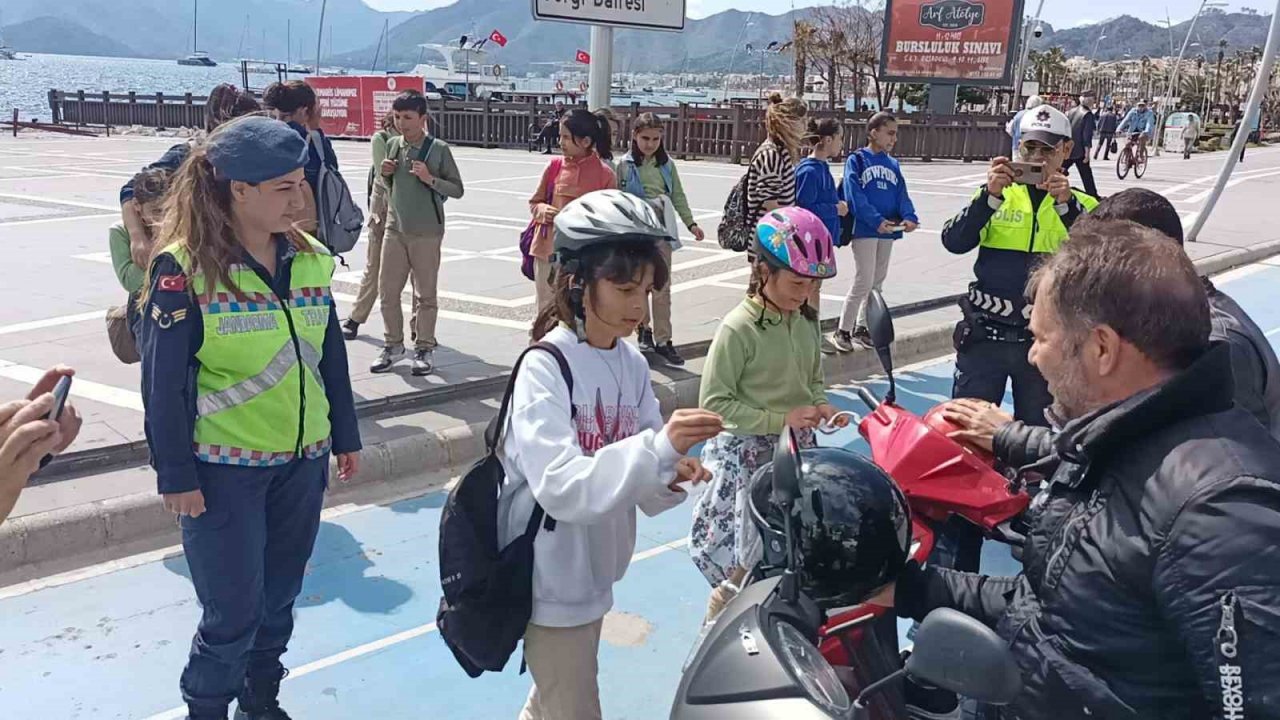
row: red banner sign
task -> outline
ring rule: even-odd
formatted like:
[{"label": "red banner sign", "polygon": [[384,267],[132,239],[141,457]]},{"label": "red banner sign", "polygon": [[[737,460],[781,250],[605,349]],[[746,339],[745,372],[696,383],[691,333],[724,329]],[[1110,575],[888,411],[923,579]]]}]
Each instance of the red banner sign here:
[{"label": "red banner sign", "polygon": [[886,12],[887,24],[881,58],[881,79],[906,82],[950,82],[966,85],[1001,85],[1009,83],[1022,7],[1022,0],[889,0]]},{"label": "red banner sign", "polygon": [[423,77],[399,75],[392,76],[380,75],[375,76],[315,76],[306,78],[306,83],[313,88],[317,96],[322,128],[326,135],[334,137],[368,137],[378,130],[381,118],[390,110],[395,97],[405,90],[426,91]]}]

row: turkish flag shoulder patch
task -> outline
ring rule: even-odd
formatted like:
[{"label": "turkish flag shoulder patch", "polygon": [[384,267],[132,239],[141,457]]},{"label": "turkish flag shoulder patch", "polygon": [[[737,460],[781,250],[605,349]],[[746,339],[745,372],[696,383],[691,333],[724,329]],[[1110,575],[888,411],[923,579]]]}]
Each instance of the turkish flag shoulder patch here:
[{"label": "turkish flag shoulder patch", "polygon": [[158,291],[173,292],[185,292],[187,285],[187,279],[185,275],[180,274],[178,275],[171,275],[161,276],[158,281],[157,285]]}]

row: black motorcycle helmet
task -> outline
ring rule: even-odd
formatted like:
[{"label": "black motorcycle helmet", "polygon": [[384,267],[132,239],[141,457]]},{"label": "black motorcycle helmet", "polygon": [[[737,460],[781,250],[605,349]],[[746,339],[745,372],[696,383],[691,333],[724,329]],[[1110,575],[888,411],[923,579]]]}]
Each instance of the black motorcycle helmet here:
[{"label": "black motorcycle helmet", "polygon": [[[856,605],[894,579],[907,560],[912,533],[908,506],[901,490],[884,471],[864,456],[844,449],[820,448],[799,451],[798,476],[799,495],[791,508],[791,522],[802,590],[825,610]],[[772,499],[774,462],[758,469],[751,482],[749,502],[751,517],[762,536],[765,565],[779,569],[786,566],[786,541],[783,511]]]}]

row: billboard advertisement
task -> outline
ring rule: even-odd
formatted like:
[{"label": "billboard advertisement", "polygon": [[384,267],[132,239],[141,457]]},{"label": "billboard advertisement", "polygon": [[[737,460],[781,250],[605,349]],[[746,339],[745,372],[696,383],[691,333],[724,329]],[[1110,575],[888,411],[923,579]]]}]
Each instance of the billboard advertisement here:
[{"label": "billboard advertisement", "polygon": [[881,63],[881,79],[900,82],[947,83],[966,85],[1008,85],[1016,55],[1016,44],[1023,4],[1021,0],[888,0]]},{"label": "billboard advertisement", "polygon": [[379,121],[391,108],[392,102],[399,93],[409,89],[425,92],[425,86],[423,77],[399,75],[348,76],[314,76],[306,78],[306,82],[315,90],[321,121],[321,126],[326,135],[334,137],[370,137],[379,127]]}]

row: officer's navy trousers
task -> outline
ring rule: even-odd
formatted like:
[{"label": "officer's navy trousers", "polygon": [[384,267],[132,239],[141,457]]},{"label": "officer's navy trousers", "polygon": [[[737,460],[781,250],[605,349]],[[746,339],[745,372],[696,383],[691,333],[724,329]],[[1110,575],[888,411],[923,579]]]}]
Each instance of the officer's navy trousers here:
[{"label": "officer's navy trousers", "polygon": [[1031,342],[1007,342],[979,339],[957,352],[952,398],[973,398],[1001,404],[1005,395],[1007,382],[1011,381],[1016,419],[1031,425],[1044,426],[1048,424],[1044,414],[1053,401],[1047,383],[1039,371],[1027,360]]},{"label": "officer's navy trousers", "polygon": [[192,579],[203,612],[181,680],[182,695],[192,711],[208,712],[219,718],[243,688],[246,675],[265,678],[280,673],[280,656],[285,652],[293,629],[293,609],[316,538],[328,476],[329,454],[322,457],[270,468],[252,468],[196,463],[207,512],[196,518],[181,517],[183,544]]}]

